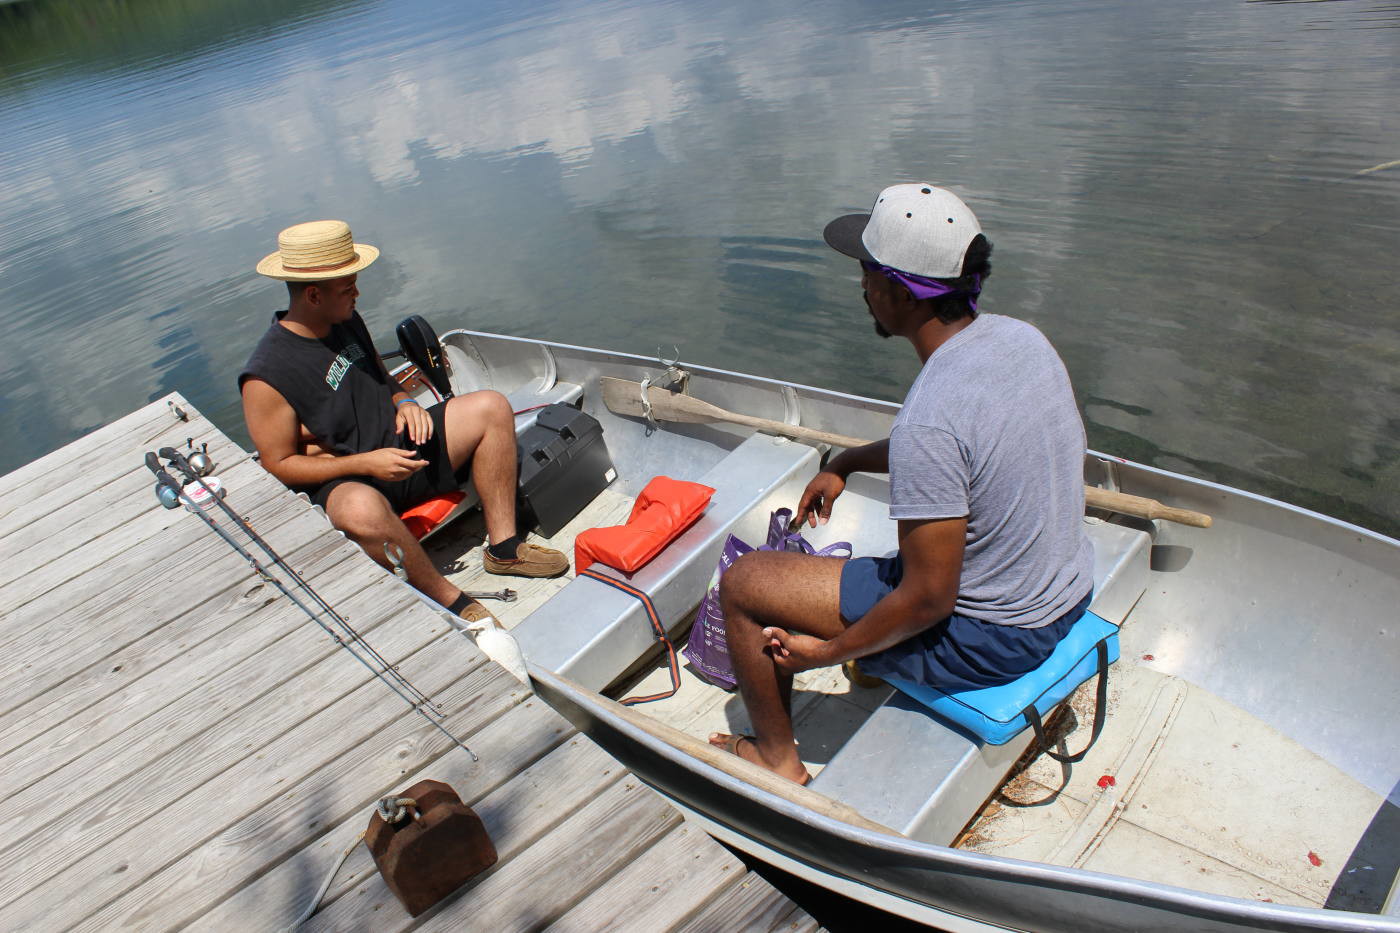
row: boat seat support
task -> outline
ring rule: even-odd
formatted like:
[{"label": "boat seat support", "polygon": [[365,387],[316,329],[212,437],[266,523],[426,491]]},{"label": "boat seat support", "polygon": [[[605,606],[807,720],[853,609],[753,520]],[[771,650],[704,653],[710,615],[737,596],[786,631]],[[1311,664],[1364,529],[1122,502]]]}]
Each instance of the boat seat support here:
[{"label": "boat seat support", "polygon": [[[770,512],[795,502],[818,465],[818,451],[806,444],[756,433],[746,439],[698,481],[717,490],[704,514],[655,558],[626,580],[649,595],[664,623],[674,630],[685,623],[708,586],[729,533],[751,541],[764,538]],[[602,690],[614,682],[657,643],[638,600],[586,578],[576,578],[511,631],[529,662],[561,674],[589,689]]]},{"label": "boat seat support", "polygon": [[[990,745],[938,721],[924,705],[896,690],[851,737],[812,783],[812,788],[854,807],[865,816],[911,838],[947,846],[999,785],[1035,737],[1027,728],[1003,745]],[[1084,520],[1095,551],[1095,596],[1090,608],[1097,614],[1113,624],[1121,624],[1148,586],[1150,539],[1146,532],[1093,519]]]}]

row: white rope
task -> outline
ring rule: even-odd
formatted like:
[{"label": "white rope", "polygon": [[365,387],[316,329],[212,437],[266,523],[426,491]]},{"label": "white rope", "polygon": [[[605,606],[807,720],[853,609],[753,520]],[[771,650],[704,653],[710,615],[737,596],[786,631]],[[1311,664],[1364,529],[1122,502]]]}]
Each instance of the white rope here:
[{"label": "white rope", "polygon": [[383,820],[391,825],[398,823],[406,817],[409,808],[416,808],[418,802],[413,798],[388,796],[380,799],[376,806],[376,811]]},{"label": "white rope", "polygon": [[653,414],[649,398],[649,388],[652,382],[649,376],[640,381],[640,392],[643,415],[647,423],[644,435],[649,436],[660,427]]},{"label": "white rope", "polygon": [[[293,933],[316,912],[324,896],[343,863],[359,844],[364,840],[365,832],[361,832],[338,857],[309,905],[301,915],[281,931],[281,933]],[[416,808],[417,804],[415,798],[389,796],[379,799],[376,805],[376,813],[391,825],[398,822],[408,815],[408,808]]]}]

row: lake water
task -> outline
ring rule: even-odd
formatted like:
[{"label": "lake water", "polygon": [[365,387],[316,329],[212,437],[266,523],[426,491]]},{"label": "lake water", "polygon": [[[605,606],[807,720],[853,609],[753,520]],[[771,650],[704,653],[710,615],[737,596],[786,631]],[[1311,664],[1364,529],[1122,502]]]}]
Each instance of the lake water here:
[{"label": "lake water", "polygon": [[997,252],[982,308],[1031,320],[1050,336],[1069,366],[1094,448],[1285,499],[1391,534],[1400,534],[1400,165],[1400,120],[1400,5],[1393,0],[1281,3],[1228,0],[978,0],[974,2],[545,2],[525,6],[467,0],[58,0],[0,5],[0,392],[0,473],[176,389],[235,437],[245,439],[234,376],[286,292],[251,271],[286,224],[338,216],[384,255],[361,279],[361,310],[385,350],[401,317],[421,312],[441,331],[458,326],[652,354],[675,346],[690,361],[897,400],[918,368],[908,345],[875,338],[859,296],[855,266],[820,242],[826,219],[868,206],[884,183],[921,179],[954,187],[972,204]]}]

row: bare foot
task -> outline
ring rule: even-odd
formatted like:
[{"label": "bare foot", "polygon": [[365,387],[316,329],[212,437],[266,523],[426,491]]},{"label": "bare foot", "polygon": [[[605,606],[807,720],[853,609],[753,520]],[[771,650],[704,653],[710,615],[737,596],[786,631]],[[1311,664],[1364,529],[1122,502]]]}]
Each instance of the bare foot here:
[{"label": "bare foot", "polygon": [[811,777],[794,751],[789,761],[776,764],[770,763],[761,750],[755,737],[747,735],[734,735],[722,733],[712,733],[708,740],[711,745],[722,749],[742,759],[804,786],[810,782]]}]

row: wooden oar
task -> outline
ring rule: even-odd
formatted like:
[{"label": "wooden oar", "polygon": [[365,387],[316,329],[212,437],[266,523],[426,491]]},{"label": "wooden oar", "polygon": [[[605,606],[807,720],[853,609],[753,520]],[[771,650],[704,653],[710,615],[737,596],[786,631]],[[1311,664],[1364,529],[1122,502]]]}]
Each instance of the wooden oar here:
[{"label": "wooden oar", "polygon": [[[648,395],[653,417],[659,420],[681,423],[704,423],[725,422],[746,425],[769,433],[846,448],[862,446],[866,441],[856,438],[810,428],[786,424],[778,421],[734,413],[698,399],[654,386],[649,386]],[[603,398],[607,407],[615,413],[639,417],[644,416],[640,383],[611,377],[603,376],[601,380]]]},{"label": "wooden oar", "polygon": [[1190,526],[1208,528],[1212,526],[1212,517],[1204,513],[1168,506],[1150,498],[1136,496],[1085,485],[1086,507],[1102,509],[1151,520],[1160,519]]},{"label": "wooden oar", "polygon": [[[711,423],[720,422],[741,424],[774,434],[846,448],[859,447],[871,442],[857,438],[728,411],[705,401],[650,385],[647,396],[653,417],[659,420],[682,423]],[[1086,506],[1152,520],[1160,519],[1196,527],[1210,527],[1213,519],[1204,513],[1166,506],[1156,500],[1093,487],[1085,486]],[[601,380],[603,400],[608,409],[618,414],[639,417],[644,415],[640,382],[604,376]]]}]

